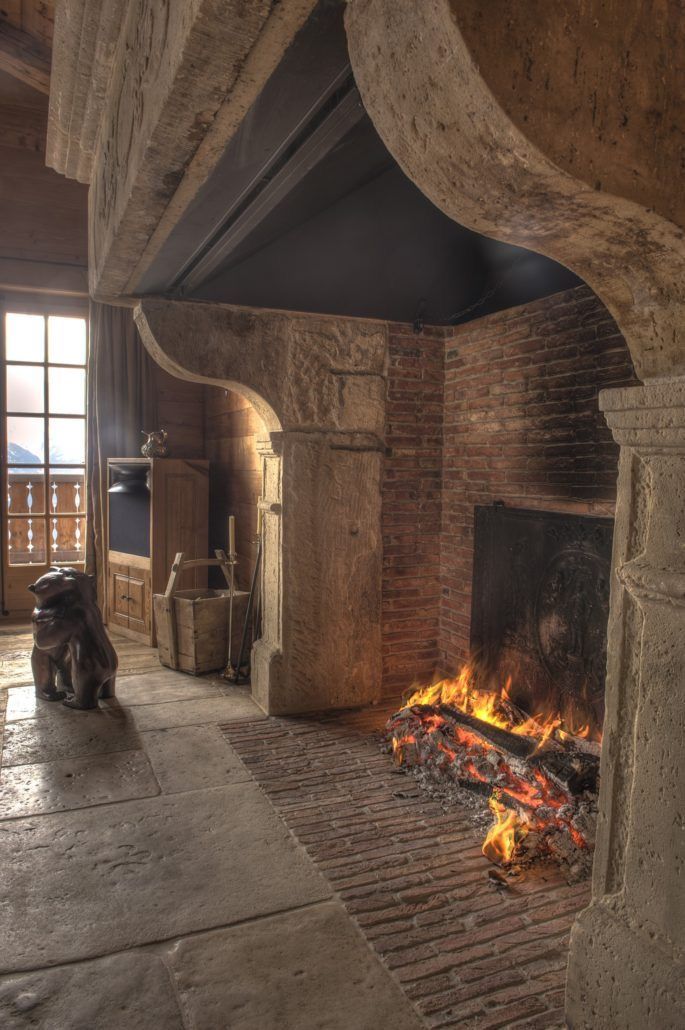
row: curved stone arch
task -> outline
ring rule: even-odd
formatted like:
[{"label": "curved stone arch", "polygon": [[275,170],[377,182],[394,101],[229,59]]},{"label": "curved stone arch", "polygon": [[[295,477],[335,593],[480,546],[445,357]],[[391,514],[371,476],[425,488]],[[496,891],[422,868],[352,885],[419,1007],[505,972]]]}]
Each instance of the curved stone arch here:
[{"label": "curved stone arch", "polygon": [[643,379],[685,373],[685,245],[681,228],[634,202],[592,188],[559,167],[519,129],[490,89],[482,62],[474,57],[461,30],[459,5],[448,0],[352,0],[347,9],[346,22],[353,71],[367,110],[383,140],[408,176],[437,206],[460,223],[499,240],[538,251],[568,266],[590,284],[612,313],[627,340],[638,376]]},{"label": "curved stone arch", "polygon": [[[685,526],[685,248],[682,228],[639,203],[595,189],[547,156],[534,129],[509,116],[485,40],[474,37],[473,11],[495,19],[511,11],[506,34],[527,19],[535,33],[535,10],[560,18],[568,16],[564,5],[467,0],[349,0],[346,21],[353,70],[366,107],[380,135],[406,173],[435,204],[458,221],[489,236],[541,252],[569,266],[587,281],[609,308],[627,340],[638,376],[648,381],[644,387],[603,392],[600,401],[621,450],[613,554],[616,575],[611,588],[604,736],[592,901],[575,922],[571,936],[566,999],[567,1022],[578,1030],[682,1026],[685,1015],[682,956],[685,952],[682,881],[685,845],[672,828],[682,824],[683,777],[682,772],[682,706],[685,639],[682,632],[685,591]],[[623,19],[638,8],[591,2],[566,6],[586,19],[596,13]],[[675,98],[670,116],[682,134],[682,101]],[[480,53],[474,54],[461,28],[467,25]],[[591,45],[607,43],[598,33],[586,32]],[[648,183],[634,195],[646,203]],[[646,17],[654,16],[653,5],[644,5]]]},{"label": "curved stone arch", "polygon": [[252,653],[252,693],[267,714],[285,714],[351,706],[378,701],[381,688],[381,476],[384,451],[387,326],[371,321],[332,318],[145,297],[137,306],[133,315],[145,346],[157,363],[175,377],[235,390],[250,401],[264,423],[268,435],[257,443],[262,463],[262,634]]}]

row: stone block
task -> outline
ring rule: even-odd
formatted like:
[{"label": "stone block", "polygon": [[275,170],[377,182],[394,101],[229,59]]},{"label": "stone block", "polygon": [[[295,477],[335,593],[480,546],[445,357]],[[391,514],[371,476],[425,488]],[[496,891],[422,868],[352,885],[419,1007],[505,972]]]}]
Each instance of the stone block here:
[{"label": "stone block", "polygon": [[95,808],[0,823],[4,897],[21,900],[22,919],[7,920],[0,941],[0,972],[8,973],[81,960],[169,938],[236,923],[329,898],[332,891],[254,783],[240,784]]},{"label": "stone block", "polygon": [[2,774],[2,789],[0,795],[0,819],[10,819],[52,812],[76,809],[157,795],[160,789],[145,752],[141,750],[131,750],[42,763],[4,767]]},{"label": "stone block", "polygon": [[194,1027],[229,1027],[233,1030],[283,1030],[289,1028],[300,1030],[368,1030],[388,1024],[395,1030],[418,1030],[421,1025],[411,1006],[337,902],[328,902],[315,906],[180,941],[166,953],[181,999]]},{"label": "stone block", "polygon": [[141,736],[155,774],[163,793],[170,794],[240,782],[248,782],[253,778],[217,727],[205,725],[188,725],[144,732]]}]

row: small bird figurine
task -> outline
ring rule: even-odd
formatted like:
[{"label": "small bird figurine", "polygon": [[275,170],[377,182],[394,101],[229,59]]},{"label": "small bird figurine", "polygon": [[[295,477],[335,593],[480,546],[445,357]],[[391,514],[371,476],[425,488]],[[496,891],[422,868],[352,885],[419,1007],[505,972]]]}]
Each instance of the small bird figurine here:
[{"label": "small bird figurine", "polygon": [[168,434],[163,428],[162,430],[150,432],[142,431],[142,435],[146,436],[146,441],[141,447],[141,454],[146,458],[163,457],[168,456],[168,447],[166,443]]}]

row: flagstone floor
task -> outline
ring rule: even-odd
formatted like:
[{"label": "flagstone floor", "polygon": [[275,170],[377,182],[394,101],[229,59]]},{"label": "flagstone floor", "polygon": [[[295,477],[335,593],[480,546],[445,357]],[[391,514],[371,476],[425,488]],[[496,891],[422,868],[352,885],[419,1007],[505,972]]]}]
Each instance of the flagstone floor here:
[{"label": "flagstone floor", "polygon": [[222,724],[264,719],[246,691],[211,677],[197,679],[160,668],[154,651],[116,639],[122,662],[116,698],[90,713],[35,699],[30,681],[30,636],[25,627],[0,626],[0,708],[6,706],[0,781],[0,1025],[5,1030],[291,1030],[416,1030],[420,1025],[408,999],[368,945],[329,884],[294,837],[218,727]]}]

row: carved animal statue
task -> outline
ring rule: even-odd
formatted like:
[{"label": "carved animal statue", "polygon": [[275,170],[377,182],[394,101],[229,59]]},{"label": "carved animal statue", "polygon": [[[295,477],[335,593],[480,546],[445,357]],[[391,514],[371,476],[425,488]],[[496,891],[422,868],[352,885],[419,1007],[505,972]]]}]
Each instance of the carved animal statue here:
[{"label": "carved animal statue", "polygon": [[151,458],[158,457],[165,457],[168,453],[168,447],[166,443],[168,433],[163,429],[161,430],[152,432],[142,431],[142,434],[147,438],[145,442],[141,447],[141,454],[145,457]]},{"label": "carved animal statue", "polygon": [[72,568],[53,568],[29,587],[37,600],[32,616],[34,643],[31,659],[36,695],[46,700],[62,700],[66,706],[77,709],[91,709],[97,707],[98,698],[114,697],[115,678],[118,661],[116,653],[106,633],[96,599],[92,577]]}]

